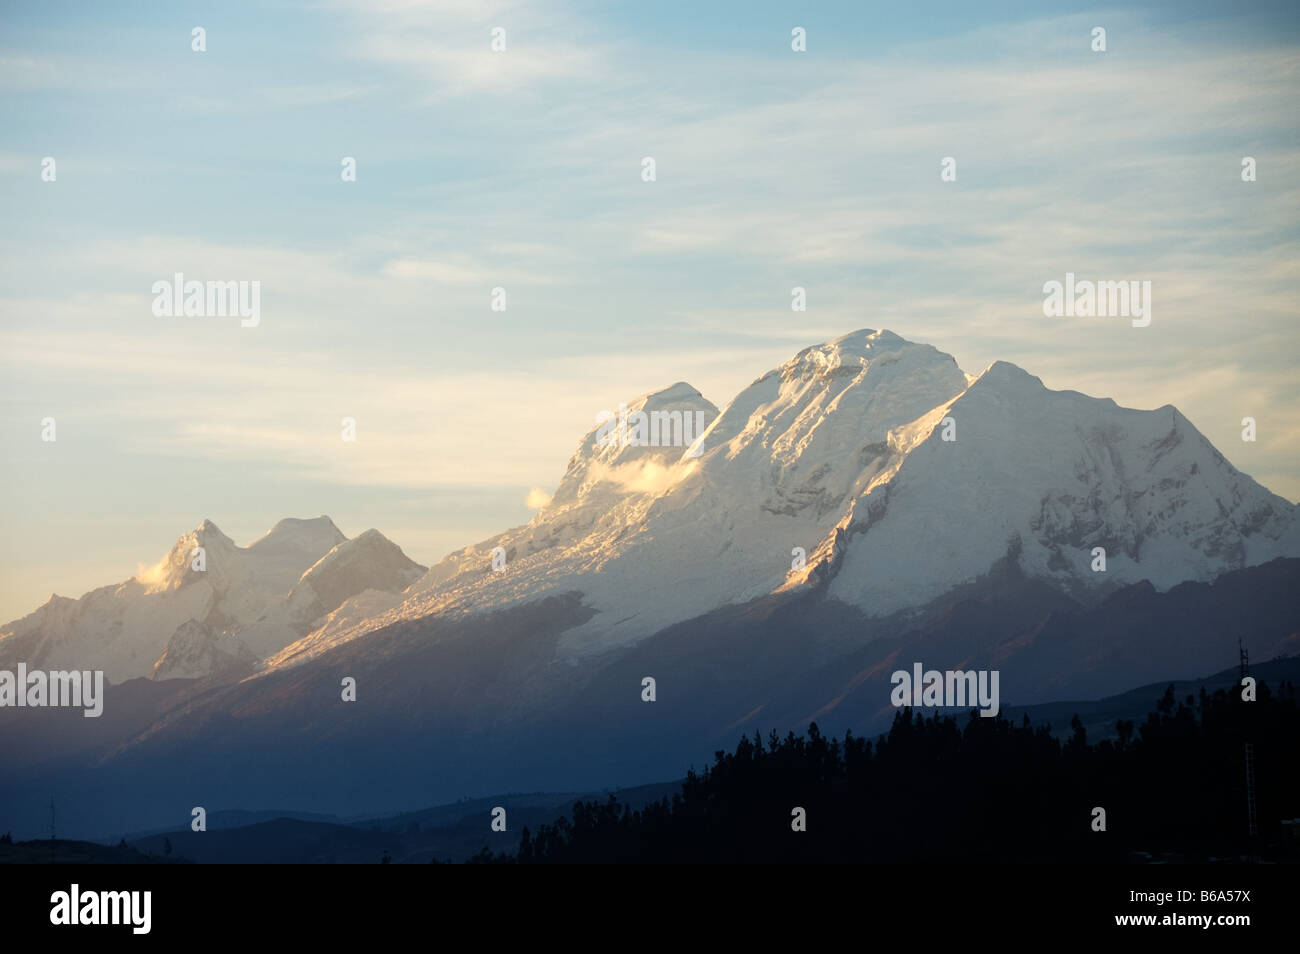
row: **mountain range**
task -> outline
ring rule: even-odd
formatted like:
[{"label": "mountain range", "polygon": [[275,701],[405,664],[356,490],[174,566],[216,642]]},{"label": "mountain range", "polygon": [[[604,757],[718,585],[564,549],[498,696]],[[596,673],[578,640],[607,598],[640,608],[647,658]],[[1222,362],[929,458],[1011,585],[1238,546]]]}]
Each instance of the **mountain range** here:
[{"label": "mountain range", "polygon": [[[89,727],[50,710],[0,710],[0,753],[16,771],[0,777],[0,795],[34,812],[41,793],[89,773],[102,800],[75,795],[92,830],[144,827],[194,804],[249,808],[290,803],[302,811],[365,812],[496,790],[586,788],[664,779],[745,732],[819,724],[868,732],[891,717],[888,673],[907,668],[999,668],[1004,705],[1113,694],[1142,683],[1221,669],[1242,638],[1258,660],[1294,652],[1300,639],[1298,508],[1235,469],[1173,406],[1137,411],[1071,391],[1055,391],[1006,361],[967,375],[948,354],[885,331],[862,330],[804,350],[756,380],[721,411],[685,382],[627,402],[627,427],[593,427],[580,442],[551,500],[526,524],[457,551],[426,570],[374,529],[348,540],[328,518],[282,521],[260,540],[240,548],[206,519],[146,573],[73,600],[55,596],[29,616],[0,628],[0,667],[103,669],[110,684],[103,717]],[[356,702],[341,701],[340,682],[356,679]],[[703,435],[681,434],[684,419],[704,420]],[[646,677],[656,680],[655,703],[642,701]],[[648,421],[661,441],[641,442]]]},{"label": "mountain range", "polygon": [[25,661],[30,668],[103,670],[111,683],[143,675],[156,679],[215,675],[244,676],[263,659],[310,631],[327,628],[345,601],[378,607],[392,601],[427,569],[406,558],[399,548],[374,529],[348,540],[327,516],[309,520],[284,519],[251,546],[240,548],[208,519],[181,537],[161,561],[129,581],[96,589],[75,601],[56,595],[30,615],[0,628],[0,669]]}]

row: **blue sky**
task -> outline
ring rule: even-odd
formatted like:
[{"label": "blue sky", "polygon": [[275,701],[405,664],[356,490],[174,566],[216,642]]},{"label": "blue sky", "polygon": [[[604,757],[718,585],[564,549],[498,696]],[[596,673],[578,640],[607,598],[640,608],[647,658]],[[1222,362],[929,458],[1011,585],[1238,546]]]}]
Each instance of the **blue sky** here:
[{"label": "blue sky", "polygon": [[[27,613],[54,591],[68,596],[130,576],[206,516],[244,545],[284,516],[330,515],[349,536],[375,525],[423,563],[529,517],[529,489],[551,490],[598,410],[685,379],[718,404],[800,348],[861,327],[883,327],[950,352],[969,373],[1011,359],[1046,381],[1142,408],[1174,403],[1240,468],[1293,501],[1300,497],[1297,342],[1300,17],[1294,4],[1178,3],[1107,7],[1072,4],[679,4],[358,2],[5,5],[0,19],[0,440],[0,621]],[[1042,317],[1042,284],[1070,272],[1097,279],[1151,279],[1153,323]],[[262,323],[154,317],[150,286],[180,270],[190,278],[261,281]],[[790,288],[808,288],[808,312],[790,313]],[[1258,443],[1240,441],[1240,419],[1258,419]],[[341,417],[357,418],[358,441],[340,441]],[[341,157],[357,158],[357,182],[340,181]],[[1241,182],[1241,157],[1257,158],[1258,181]],[[489,310],[492,287],[507,288],[508,311]],[[807,53],[790,51],[792,27],[807,29]],[[57,419],[57,442],[40,441],[40,419]],[[942,157],[957,159],[957,181],[939,180]],[[1107,52],[1090,50],[1092,27],[1107,29]],[[657,181],[641,181],[641,157],[656,158]],[[506,52],[490,51],[491,28],[506,29]],[[207,52],[191,51],[192,27],[206,29]],[[56,158],[57,181],[41,181],[44,156]]]}]

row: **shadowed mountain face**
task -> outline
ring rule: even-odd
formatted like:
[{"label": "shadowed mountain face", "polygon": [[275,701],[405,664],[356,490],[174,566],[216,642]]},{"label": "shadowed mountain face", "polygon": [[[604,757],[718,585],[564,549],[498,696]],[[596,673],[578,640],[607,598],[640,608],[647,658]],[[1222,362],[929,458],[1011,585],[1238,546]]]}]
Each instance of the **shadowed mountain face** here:
[{"label": "shadowed mountain face", "polygon": [[[373,863],[387,857],[394,863],[467,860],[482,850],[516,852],[524,829],[546,842],[542,828],[583,801],[603,816],[610,797],[634,811],[676,795],[699,796],[698,780],[660,783],[610,792],[500,793],[407,812],[352,818],[278,810],[209,812],[206,832],[196,833],[175,821],[157,831],[104,835],[79,852],[80,861],[196,861],[202,863]],[[1173,704],[1226,691],[1229,701],[1239,698],[1239,669],[1235,667],[1185,682],[1151,684],[1093,702],[1071,701],[1005,709],[1001,717],[1018,728],[1026,716],[1035,731],[1050,726],[1052,736],[1074,749],[1080,723],[1088,741],[1115,740],[1122,748],[1142,734],[1158,742],[1163,733],[1150,731],[1149,718],[1162,696],[1172,704],[1164,717],[1177,719]],[[981,760],[971,766],[980,778],[971,780],[983,792],[1040,784],[1059,767],[1050,748],[1034,747],[1010,764]],[[1256,741],[1262,741],[1268,723],[1284,743],[1283,747],[1262,746],[1269,751],[1264,769],[1272,802],[1288,818],[1295,798],[1293,749],[1299,740],[1271,717],[1254,723]],[[1264,696],[1284,698],[1300,677],[1300,655],[1250,666]],[[662,847],[659,836],[633,845],[615,835],[588,846],[601,857],[629,861]],[[796,780],[790,771],[766,787],[755,782],[732,797],[733,805],[757,817],[765,812],[755,806]],[[1065,842],[1073,840],[1073,826],[1050,814],[1042,822],[1063,829],[1020,849],[1046,853],[1047,860],[1062,862]],[[8,851],[0,840],[0,862],[49,862],[49,841],[21,843]],[[1161,840],[1150,827],[1134,824],[1123,811],[1127,823],[1122,845],[1108,846],[1122,857],[1127,847],[1160,848]],[[1227,747],[1202,745],[1195,766],[1202,776],[1213,776],[1238,747],[1234,738]],[[1203,847],[1204,826],[1174,826],[1163,816],[1166,837],[1186,847]],[[879,830],[860,855],[841,845],[818,848],[861,862],[882,848]],[[1148,789],[1146,810],[1168,813],[1169,800],[1149,798],[1149,786],[1128,784],[1138,809]],[[967,862],[971,846],[941,838],[930,849]],[[487,822],[498,805],[509,813],[506,832],[491,831]],[[1229,790],[1223,797],[1236,806],[1241,803],[1239,772],[1229,772]],[[1203,791],[1194,786],[1180,788],[1181,800],[1204,809]],[[1238,812],[1214,820],[1230,842]],[[1019,802],[994,799],[982,810],[1015,811]],[[743,838],[743,822],[728,813],[727,820],[714,819]],[[890,782],[883,787],[915,813],[919,809]],[[748,847],[755,860],[772,861],[765,852],[777,846]],[[967,728],[969,713],[955,712],[958,728]],[[985,845],[1005,860],[1006,844]],[[939,806],[950,828],[955,820],[946,805]],[[737,751],[756,751],[747,735]],[[1160,767],[1143,764],[1148,774],[1160,775]],[[131,847],[110,849],[122,837]],[[1130,724],[1126,735],[1119,732],[1121,720]],[[73,859],[59,846],[60,861]],[[891,724],[890,736],[897,739],[897,724]],[[1024,831],[1023,823],[1008,828]]]},{"label": "shadowed mountain face", "polygon": [[[1259,661],[1295,648],[1300,531],[1296,508],[1234,469],[1173,407],[1135,411],[1073,392],[1052,392],[1023,370],[999,361],[979,376],[962,373],[950,356],[883,331],[860,331],[806,350],[752,383],[721,412],[683,382],[628,403],[616,428],[594,427],[576,451],[553,499],[530,523],[453,554],[426,572],[375,530],[347,540],[327,518],[283,521],[253,546],[238,548],[207,520],[140,578],[72,600],[59,599],[0,631],[0,663],[106,669],[112,685],[99,720],[72,710],[0,708],[0,793],[21,817],[45,812],[51,790],[62,792],[90,832],[152,825],[194,805],[342,812],[375,811],[490,791],[595,788],[668,778],[753,729],[786,731],[814,719],[828,731],[872,732],[891,718],[890,675],[897,669],[998,669],[1003,706],[1109,694],[1149,680],[1189,677],[1223,668],[1241,636]],[[655,679],[656,701],[642,701],[646,677]],[[341,696],[347,678],[355,681],[355,702]]]},{"label": "shadowed mountain face", "polygon": [[[1300,610],[1293,596],[1300,582],[1300,560],[1283,560],[1226,575],[1214,584],[1188,584],[1163,594],[1144,584],[1126,588],[1089,607],[1009,572],[953,603],[934,605],[918,618],[872,621],[823,593],[775,596],[676,625],[627,650],[578,666],[554,662],[561,633],[590,616],[574,595],[480,616],[403,622],[325,653],[310,664],[231,684],[193,683],[165,700],[139,698],[169,685],[139,680],[110,689],[101,720],[86,720],[68,710],[12,710],[0,727],[0,754],[11,769],[0,798],[19,815],[47,813],[50,790],[90,832],[144,826],[169,817],[176,807],[287,804],[303,810],[342,813],[387,810],[486,792],[604,787],[670,778],[755,730],[802,728],[811,718],[829,730],[867,733],[887,726],[891,716],[889,673],[921,661],[927,668],[997,668],[1001,673],[1002,707],[1105,694],[1099,686],[1200,676],[1232,659],[1240,635],[1259,659],[1300,649]],[[341,701],[342,677],[357,679],[357,702]],[[641,702],[642,678],[656,678],[657,702]],[[41,725],[41,751],[26,744]]]}]

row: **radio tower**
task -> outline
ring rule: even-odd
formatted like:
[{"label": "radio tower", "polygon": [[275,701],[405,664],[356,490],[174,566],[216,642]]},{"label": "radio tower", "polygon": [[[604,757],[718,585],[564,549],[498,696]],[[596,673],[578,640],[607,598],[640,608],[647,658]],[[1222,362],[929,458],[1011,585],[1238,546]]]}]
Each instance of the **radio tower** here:
[{"label": "radio tower", "polygon": [[[1248,835],[1252,838],[1257,836],[1256,802],[1255,797],[1253,745],[1248,741],[1244,743],[1245,753],[1246,785],[1246,799],[1248,830]],[[1243,642],[1239,636],[1239,645],[1240,675],[1242,682],[1246,678],[1249,663],[1248,654]]]}]

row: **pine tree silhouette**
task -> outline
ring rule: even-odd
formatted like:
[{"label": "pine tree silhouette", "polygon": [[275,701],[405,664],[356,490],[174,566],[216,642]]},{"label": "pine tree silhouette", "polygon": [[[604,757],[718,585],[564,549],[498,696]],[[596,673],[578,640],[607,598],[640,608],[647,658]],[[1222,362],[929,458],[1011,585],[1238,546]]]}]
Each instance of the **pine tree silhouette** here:
[{"label": "pine tree silhouette", "polygon": [[[634,810],[610,798],[576,802],[568,815],[523,833],[515,854],[495,854],[484,846],[472,863],[751,862],[1123,862],[1132,851],[1181,853],[1193,861],[1247,852],[1241,737],[1247,722],[1259,753],[1256,800],[1261,842],[1281,844],[1281,819],[1300,816],[1300,714],[1295,687],[1285,681],[1275,693],[1260,683],[1256,702],[1240,706],[1237,693],[1221,691],[1178,702],[1170,685],[1141,726],[1119,719],[1113,737],[1091,744],[1077,714],[1064,744],[1047,727],[970,714],[963,727],[956,718],[900,709],[887,734],[873,741],[846,733],[842,741],[824,736],[814,722],[803,736],[742,737],[733,752],[717,751],[712,767],[687,773],[678,793]],[[1089,824],[1094,806],[1107,809],[1107,836],[1099,838]],[[795,806],[806,812],[807,831],[793,831],[790,820]]]}]

